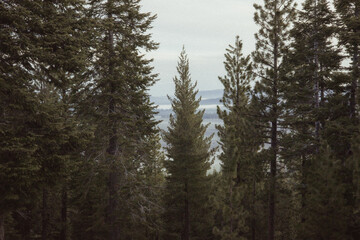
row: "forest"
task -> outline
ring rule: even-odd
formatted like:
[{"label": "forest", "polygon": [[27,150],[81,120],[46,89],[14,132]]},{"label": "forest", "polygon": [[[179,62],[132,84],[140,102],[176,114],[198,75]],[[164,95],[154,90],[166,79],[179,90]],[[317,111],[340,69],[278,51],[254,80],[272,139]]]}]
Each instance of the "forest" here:
[{"label": "forest", "polygon": [[[191,62],[184,47],[179,56],[173,81],[175,91],[170,99],[172,107],[167,130],[160,130],[156,119],[157,107],[150,99],[149,89],[157,83],[159,77],[147,53],[158,50],[159,44],[153,40],[152,29],[156,13],[142,11],[142,0],[0,0],[0,240],[103,240],[360,240],[360,234],[360,48],[360,0],[263,0],[255,2],[253,20],[258,27],[255,37],[256,50],[249,55],[243,53],[241,34],[224,51],[224,75],[218,78],[223,87],[223,95],[216,112],[222,123],[217,125],[219,148],[211,146],[212,136],[205,135],[208,124],[203,123],[204,110],[199,108],[200,102],[196,81],[191,79]],[[219,159],[221,168],[217,171],[210,171],[215,158]],[[167,144],[162,148],[160,141]]]}]

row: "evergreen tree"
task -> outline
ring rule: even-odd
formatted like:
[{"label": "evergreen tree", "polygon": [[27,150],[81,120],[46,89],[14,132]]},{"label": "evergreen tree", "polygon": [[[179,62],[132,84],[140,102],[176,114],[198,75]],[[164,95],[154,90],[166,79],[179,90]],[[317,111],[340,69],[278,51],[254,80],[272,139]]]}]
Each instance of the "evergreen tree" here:
[{"label": "evergreen tree", "polygon": [[141,218],[139,218],[139,227],[136,228],[145,230],[140,234],[144,235],[142,239],[151,239],[155,240],[159,239],[163,231],[163,222],[161,218],[164,212],[163,205],[163,201],[165,182],[164,166],[163,166],[165,159],[165,155],[161,148],[160,139],[161,135],[157,133],[150,137],[147,142],[148,145],[147,152],[144,156],[143,165],[139,173],[143,182],[145,182],[146,190],[142,190],[143,193],[147,201],[143,201],[143,205],[141,213]]},{"label": "evergreen tree", "polygon": [[260,81],[256,86],[256,93],[254,97],[258,102],[260,117],[264,124],[264,139],[270,140],[270,147],[266,150],[270,172],[268,184],[269,202],[268,240],[273,240],[275,236],[276,193],[277,189],[276,185],[278,172],[279,156],[280,129],[281,125],[280,121],[283,111],[280,105],[282,94],[280,90],[280,82],[283,65],[282,60],[284,52],[287,48],[286,44],[289,37],[289,27],[294,17],[295,13],[294,4],[292,0],[264,0],[264,6],[254,4],[256,11],[254,18],[255,22],[261,27],[259,31],[255,36],[257,41],[256,46],[256,50],[253,54],[254,61],[258,70],[256,74]]},{"label": "evergreen tree", "polygon": [[213,231],[215,236],[220,237],[217,239],[226,240],[245,240],[249,238],[244,237],[245,233],[249,231],[249,228],[246,223],[246,219],[249,215],[248,211],[244,207],[242,203],[244,197],[247,189],[241,188],[243,186],[236,186],[231,182],[224,180],[219,182],[222,186],[220,187],[217,193],[216,203],[216,208],[220,210],[221,216],[221,222],[218,227],[216,225]]},{"label": "evergreen tree", "polygon": [[356,0],[335,0],[335,6],[340,16],[340,22],[339,26],[340,38],[341,42],[346,48],[348,54],[351,59],[351,65],[350,70],[351,74],[350,91],[350,118],[356,118],[357,114],[356,110],[358,89],[358,84],[360,75],[359,62],[359,53],[360,31],[360,1]]},{"label": "evergreen tree", "polygon": [[338,125],[337,129],[334,127],[337,131],[333,131],[334,135],[341,131],[341,133],[344,137],[341,145],[345,147],[339,151],[334,147],[334,151],[343,162],[343,167],[340,174],[342,175],[342,180],[346,187],[346,190],[344,194],[347,206],[351,209],[348,215],[348,234],[354,239],[360,238],[360,226],[356,213],[356,186],[355,184],[357,176],[355,176],[353,171],[357,163],[356,162],[353,157],[353,139],[356,139],[359,132],[359,115],[358,111],[359,105],[359,90],[358,88],[360,76],[359,57],[360,27],[360,1],[356,0],[337,0],[334,1],[337,12],[339,16],[338,28],[340,44],[345,47],[346,55],[347,58],[350,62],[347,67],[347,79],[341,83],[347,87],[342,91],[343,98],[346,102],[346,111],[342,112],[341,117],[337,116],[333,125]]},{"label": "evergreen tree", "polygon": [[[102,201],[95,203],[96,210],[105,209],[104,223],[101,228],[96,228],[97,221],[92,222],[90,228],[95,230],[99,229],[95,237],[114,239],[122,238],[127,239],[136,231],[134,226],[136,226],[135,216],[138,216],[141,206],[137,205],[142,193],[140,189],[141,177],[138,171],[143,164],[143,154],[148,146],[147,139],[155,133],[154,107],[150,102],[147,90],[156,80],[156,75],[152,73],[151,60],[146,59],[141,50],[150,51],[157,48],[157,44],[151,40],[151,34],[147,33],[155,17],[148,13],[142,13],[140,9],[140,0],[125,1],[119,0],[109,0],[107,1],[90,1],[87,15],[91,17],[92,37],[92,56],[88,74],[91,78],[79,94],[85,96],[81,109],[84,117],[90,118],[95,130],[95,139],[84,155],[95,161],[94,165],[100,165],[101,173],[107,174],[107,179],[102,179],[105,188],[107,203]],[[98,183],[94,183],[93,187],[98,187]],[[96,194],[96,189],[91,190]]]},{"label": "evergreen tree", "polygon": [[[250,56],[244,57],[242,53],[242,43],[237,36],[234,46],[229,46],[225,55],[226,59],[224,63],[227,74],[226,76],[219,78],[224,87],[224,94],[222,100],[225,110],[218,107],[218,114],[225,124],[217,126],[219,133],[222,152],[220,156],[222,170],[223,186],[225,192],[223,218],[228,219],[227,223],[222,225],[222,230],[216,230],[222,235],[222,239],[238,239],[239,236],[255,239],[255,196],[257,180],[261,168],[256,161],[256,153],[259,149],[259,141],[254,119],[250,103],[250,82],[254,80],[252,72],[252,67],[250,63]],[[237,227],[238,222],[242,222],[242,226]],[[234,209],[243,209],[242,212],[238,212]],[[234,214],[238,219],[232,219]]]},{"label": "evergreen tree", "polygon": [[306,199],[307,191],[315,183],[307,181],[309,172],[312,168],[311,164],[318,155],[323,155],[320,151],[320,142],[325,136],[324,131],[329,119],[329,115],[327,110],[334,80],[334,73],[339,70],[341,58],[338,51],[332,43],[335,31],[333,24],[335,18],[330,8],[328,1],[324,0],[318,0],[316,1],[305,1],[291,32],[292,41],[290,51],[286,54],[285,69],[286,74],[283,79],[284,96],[285,102],[284,106],[286,111],[284,118],[288,128],[288,133],[283,141],[284,149],[282,153],[287,162],[287,166],[297,187],[292,190],[294,194],[299,195],[299,218],[301,229],[298,231],[301,237],[306,232],[307,226],[310,222],[305,209],[307,204],[313,205]]},{"label": "evergreen tree", "polygon": [[[55,238],[49,234],[55,230],[51,227],[52,222],[49,216],[57,216],[61,211],[61,227],[55,231],[61,232],[61,238],[65,240],[67,233],[67,214],[66,183],[65,179],[69,171],[72,158],[79,154],[77,147],[79,142],[77,127],[79,123],[73,119],[74,116],[71,95],[74,85],[78,84],[79,78],[86,65],[86,36],[82,33],[85,30],[82,22],[83,18],[83,2],[75,0],[61,3],[46,1],[38,1],[31,10],[40,16],[39,23],[31,30],[34,34],[34,40],[38,45],[34,52],[35,59],[39,64],[35,75],[38,80],[41,105],[45,107],[41,117],[40,133],[42,142],[39,142],[39,157],[41,168],[41,177],[40,184],[43,190],[42,197],[42,238],[45,239]],[[49,201],[47,196],[59,191],[61,191],[62,201],[59,205],[53,206],[52,209],[48,207]],[[54,192],[52,188],[57,187],[60,182],[63,186]]]},{"label": "evergreen tree", "polygon": [[34,187],[37,181],[36,174],[40,168],[36,161],[34,154],[37,149],[35,142],[36,138],[36,133],[32,130],[36,122],[35,117],[38,105],[35,95],[35,89],[32,83],[32,75],[27,69],[31,69],[29,49],[32,49],[34,43],[28,40],[26,17],[30,18],[25,9],[19,3],[2,1],[0,4],[1,27],[0,28],[0,50],[1,54],[0,61],[0,99],[1,103],[0,110],[1,117],[0,124],[0,180],[1,184],[0,191],[0,239],[4,240],[7,230],[5,226],[10,213],[23,205],[28,200],[32,198],[34,194]]},{"label": "evergreen tree", "polygon": [[[78,1],[63,3],[56,6],[52,3],[39,1],[17,1],[9,3],[1,3],[4,20],[2,35],[3,39],[2,52],[8,59],[1,59],[8,62],[3,65],[4,75],[3,84],[5,92],[13,91],[24,94],[16,97],[12,94],[8,95],[12,98],[25,100],[14,105],[7,100],[3,100],[9,104],[4,109],[4,114],[10,116],[11,109],[17,105],[18,113],[17,118],[23,118],[22,123],[17,120],[17,129],[22,128],[24,136],[21,141],[26,141],[26,137],[33,140],[23,151],[30,146],[33,150],[33,157],[37,158],[28,169],[29,173],[34,169],[38,169],[37,174],[25,181],[26,185],[43,182],[45,178],[44,174],[44,164],[49,164],[55,166],[64,165],[64,159],[57,158],[57,154],[52,152],[51,156],[52,160],[46,159],[44,151],[54,151],[54,148],[58,149],[64,156],[70,153],[60,148],[68,143],[64,125],[63,105],[60,101],[60,93],[64,93],[69,89],[69,85],[79,64],[80,55],[74,56],[78,51],[75,39],[80,36],[76,33],[77,7]],[[37,197],[28,195],[23,204],[11,209],[23,214],[27,220],[33,216],[25,214],[21,208],[28,204]],[[46,180],[56,180],[52,177],[65,170],[65,168],[51,170],[55,174]],[[9,176],[18,169],[10,164],[5,171],[9,171]],[[22,162],[12,158],[8,158],[11,163]],[[19,179],[15,182],[23,182],[19,174],[13,175]],[[28,116],[21,117],[24,109]],[[70,44],[73,48],[65,48],[66,44]],[[13,127],[8,126],[9,131],[14,131]],[[30,128],[26,128],[30,121],[32,122]],[[24,164],[21,171],[27,171]],[[25,99],[32,99],[31,104]],[[9,146],[14,144],[7,140]],[[9,137],[15,136],[9,132]],[[15,146],[12,151],[18,151]],[[25,161],[28,157],[22,156]],[[24,194],[27,187],[23,188]],[[57,85],[54,89],[51,85]],[[52,119],[51,123],[46,121]],[[54,134],[55,130],[59,135]],[[8,68],[13,65],[13,69]]]},{"label": "evergreen tree", "polygon": [[[171,99],[173,110],[168,131],[164,133],[167,155],[162,152],[154,107],[149,98],[148,88],[154,84],[157,77],[144,53],[158,48],[148,32],[155,17],[150,13],[141,13],[141,0],[13,0],[0,3],[0,240],[9,239],[154,239],[330,239],[360,239],[360,181],[359,96],[359,0],[334,0],[336,16],[326,0],[305,0],[296,20],[293,0],[264,0],[263,6],[255,4],[255,21],[260,27],[252,64],[249,56],[242,56],[242,42],[237,38],[234,46],[228,47],[224,62],[226,73],[220,80],[224,87],[223,107],[217,109],[223,124],[219,126],[221,172],[208,175],[213,151],[210,147],[211,137],[206,137],[207,126],[202,121],[204,110],[199,110],[196,86],[190,78],[188,57],[183,49],[177,68],[179,76],[175,77],[175,98]],[[251,80],[258,80],[252,90]],[[336,36],[340,45],[333,44]]]},{"label": "evergreen tree", "polygon": [[[360,135],[358,135],[355,139],[354,143],[353,144],[353,153],[354,151],[353,159],[354,163],[353,174],[354,178],[353,183],[355,187],[355,191],[354,189],[355,195],[355,202],[353,211],[354,221],[354,226],[359,226],[360,224]],[[358,236],[360,229],[359,227],[355,228],[354,229],[354,236]]]},{"label": "evergreen tree", "polygon": [[170,125],[164,136],[164,139],[168,146],[166,147],[168,159],[164,164],[167,170],[165,200],[165,211],[164,220],[166,224],[166,238],[189,240],[190,239],[209,239],[211,236],[211,224],[208,223],[211,218],[208,213],[208,203],[210,182],[206,174],[209,169],[211,164],[209,160],[211,154],[210,147],[211,137],[205,137],[206,126],[202,124],[202,118],[205,110],[198,111],[200,100],[195,98],[198,91],[195,90],[196,84],[192,84],[189,71],[189,62],[184,49],[181,53],[177,69],[179,76],[174,78],[175,88],[175,97],[172,101],[172,108],[175,114],[170,116]]},{"label": "evergreen tree", "polygon": [[305,217],[305,226],[301,229],[300,238],[305,239],[350,239],[346,232],[349,222],[345,219],[347,218],[345,201],[344,196],[345,188],[344,184],[339,181],[338,174],[342,162],[332,157],[329,149],[321,149],[322,154],[308,161],[311,161],[310,166],[308,169],[308,181],[305,202],[306,208],[301,209],[303,210]]}]

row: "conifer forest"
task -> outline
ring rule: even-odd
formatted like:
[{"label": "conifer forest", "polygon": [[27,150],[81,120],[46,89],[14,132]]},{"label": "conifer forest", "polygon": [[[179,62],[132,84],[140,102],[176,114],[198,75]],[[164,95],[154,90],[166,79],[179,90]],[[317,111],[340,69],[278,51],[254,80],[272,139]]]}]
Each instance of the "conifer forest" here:
[{"label": "conifer forest", "polygon": [[[148,90],[158,82],[159,76],[148,53],[156,52],[160,45],[153,37],[154,23],[158,13],[143,11],[141,0],[0,0],[0,240],[300,240],[360,240],[360,0],[257,0],[253,5],[253,21],[257,27],[254,39],[254,51],[246,56],[240,28],[233,30],[239,33],[223,52],[223,62],[218,62],[225,71],[215,76],[223,88],[216,115],[222,124],[216,124],[216,134],[206,134],[209,124],[205,122],[197,81],[191,77],[192,63],[185,44],[173,68],[176,73],[170,81],[176,91],[167,92],[171,108],[166,129],[161,129],[157,117],[158,109]],[[217,147],[211,143],[216,136]],[[213,168],[215,160],[221,167]]]}]

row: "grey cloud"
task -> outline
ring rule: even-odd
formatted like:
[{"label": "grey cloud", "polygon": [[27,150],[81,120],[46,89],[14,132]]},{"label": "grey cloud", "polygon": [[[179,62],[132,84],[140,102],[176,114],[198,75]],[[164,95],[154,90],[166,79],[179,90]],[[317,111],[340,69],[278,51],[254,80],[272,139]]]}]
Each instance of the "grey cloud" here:
[{"label": "grey cloud", "polygon": [[233,43],[237,34],[244,42],[244,53],[249,54],[254,48],[254,34],[258,28],[253,22],[253,3],[262,1],[245,0],[142,0],[143,11],[148,11],[158,15],[151,31],[153,34],[154,40],[160,43],[160,48],[156,51],[149,54],[148,56],[154,58],[155,71],[159,73],[160,81],[149,91],[154,95],[159,95],[172,94],[173,88],[172,78],[176,75],[176,69],[177,59],[183,45],[185,46],[190,59],[190,65],[192,78],[198,81],[198,87],[202,90],[221,88],[221,85],[218,80],[218,75],[224,75],[223,64],[225,49],[228,45]]}]

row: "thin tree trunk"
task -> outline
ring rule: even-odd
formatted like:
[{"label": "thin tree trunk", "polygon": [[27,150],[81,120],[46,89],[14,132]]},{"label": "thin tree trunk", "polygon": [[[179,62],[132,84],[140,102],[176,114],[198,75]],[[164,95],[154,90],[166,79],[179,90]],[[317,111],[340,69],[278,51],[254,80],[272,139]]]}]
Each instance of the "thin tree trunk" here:
[{"label": "thin tree trunk", "polygon": [[233,190],[233,185],[231,180],[230,185],[230,210],[231,208],[230,213],[230,232],[232,236],[233,230],[233,204],[232,200]]},{"label": "thin tree trunk", "polygon": [[[319,44],[317,39],[315,39],[314,44],[314,62],[315,66],[314,73],[314,81],[315,79],[314,87],[315,107],[317,115],[316,117],[315,126],[315,131],[316,149],[316,153],[318,153],[319,149],[318,143],[319,145],[320,131],[320,121],[318,117],[318,112],[320,108],[320,98],[319,94],[320,92],[319,71],[319,58],[318,54],[319,50]],[[316,19],[317,17],[317,0],[315,0],[315,5],[314,9],[315,11],[314,15]],[[315,33],[313,34],[317,35],[318,33],[317,28],[317,24],[315,27]]]},{"label": "thin tree trunk", "polygon": [[306,186],[307,188],[306,181],[307,176],[306,165],[306,159],[304,155],[301,156],[302,162],[302,177],[301,182],[302,186],[301,191],[301,223],[305,223],[305,216],[306,198]]},{"label": "thin tree trunk", "polygon": [[107,217],[108,223],[110,227],[110,239],[113,240],[118,240],[119,238],[119,231],[118,227],[116,223],[116,211],[118,206],[117,195],[117,190],[116,185],[118,181],[118,176],[117,172],[111,171],[109,175],[109,204]]},{"label": "thin tree trunk", "polygon": [[272,88],[273,99],[272,100],[272,107],[271,118],[272,116],[271,125],[271,144],[270,169],[269,192],[269,211],[268,234],[268,240],[274,240],[275,236],[275,201],[276,193],[275,195],[276,187],[277,163],[277,152],[278,144],[277,140],[278,140],[277,132],[278,126],[278,108],[277,104],[278,98],[278,91],[277,87],[278,75],[278,41],[277,30],[278,32],[277,25],[278,18],[277,0],[274,6],[274,19],[275,23],[274,30],[274,57],[273,61],[274,71],[274,80]]},{"label": "thin tree trunk", "polygon": [[4,227],[5,223],[5,215],[4,213],[0,213],[0,240],[5,240],[5,225]]},{"label": "thin tree trunk", "polygon": [[44,186],[43,190],[42,203],[42,214],[41,212],[42,218],[42,240],[48,240],[49,238],[49,218],[48,201],[48,191]]},{"label": "thin tree trunk", "polygon": [[[325,103],[325,83],[323,79],[320,79],[320,108],[323,108]],[[322,116],[320,116],[320,127],[321,129],[325,129],[326,121],[325,123],[325,118]],[[323,72],[323,67],[321,63],[320,64],[320,71]]]},{"label": "thin tree trunk", "polygon": [[[319,95],[320,91],[319,92],[320,87],[319,85],[318,68],[318,64],[319,64],[317,51],[318,49],[318,45],[317,41],[315,41],[314,46],[315,50],[315,54],[314,58],[315,62],[315,70],[314,74],[315,82],[314,86],[315,98],[315,107],[317,115],[320,108],[320,99]],[[320,133],[320,122],[318,116],[316,116],[315,127],[315,139],[318,145],[319,139]],[[317,147],[316,152],[318,152],[318,146]]]},{"label": "thin tree trunk", "polygon": [[61,227],[60,240],[66,240],[67,238],[67,200],[68,196],[67,191],[66,184],[65,182],[62,191],[62,198],[61,215]]},{"label": "thin tree trunk", "polygon": [[274,240],[275,229],[275,193],[276,189],[277,161],[277,121],[273,121],[272,124],[272,128],[271,133],[272,131],[271,142],[271,147],[272,153],[270,167],[270,173],[269,194],[269,227],[268,225],[269,234],[268,239],[270,240]]},{"label": "thin tree trunk", "polygon": [[[360,206],[357,204],[359,200],[358,197],[358,191],[356,184],[357,183],[356,178],[358,177],[353,169],[356,169],[356,163],[354,163],[353,167],[349,173],[350,177],[348,184],[352,186],[348,191],[350,191],[349,196],[349,204],[353,210],[352,215],[352,221],[351,226],[349,230],[351,233],[353,239],[359,239],[360,235],[359,227],[358,214],[356,214],[356,209]],[[352,69],[353,75],[351,89],[350,112],[350,117],[353,121],[353,123],[358,123],[359,119],[357,117],[356,111],[358,98],[357,93],[358,95],[358,86],[360,74],[359,63],[359,45],[357,41],[353,47],[353,71]],[[355,10],[354,15],[356,20],[359,21],[360,10],[359,7],[360,7],[357,1],[355,4]],[[357,34],[359,30],[356,28],[354,28],[354,34]],[[353,154],[351,150],[348,152],[352,155]]]},{"label": "thin tree trunk", "polygon": [[253,182],[253,191],[252,196],[253,194],[252,199],[252,223],[251,221],[252,240],[255,240],[256,238],[256,220],[255,205],[256,189],[256,181],[254,177]]},{"label": "thin tree trunk", "polygon": [[[351,119],[356,117],[356,105],[357,97],[356,97],[358,85],[359,77],[359,56],[358,43],[355,43],[353,47],[353,72],[352,76],[353,75],[351,87],[351,91],[350,108],[350,115]],[[357,3],[355,6],[355,12],[354,14],[357,19],[359,18],[359,7]],[[354,32],[354,34],[356,34],[358,30],[355,27]]]},{"label": "thin tree trunk", "polygon": [[185,183],[185,212],[184,227],[184,231],[183,240],[189,240],[190,238],[190,222],[189,209],[188,192],[188,185],[189,184]]}]

